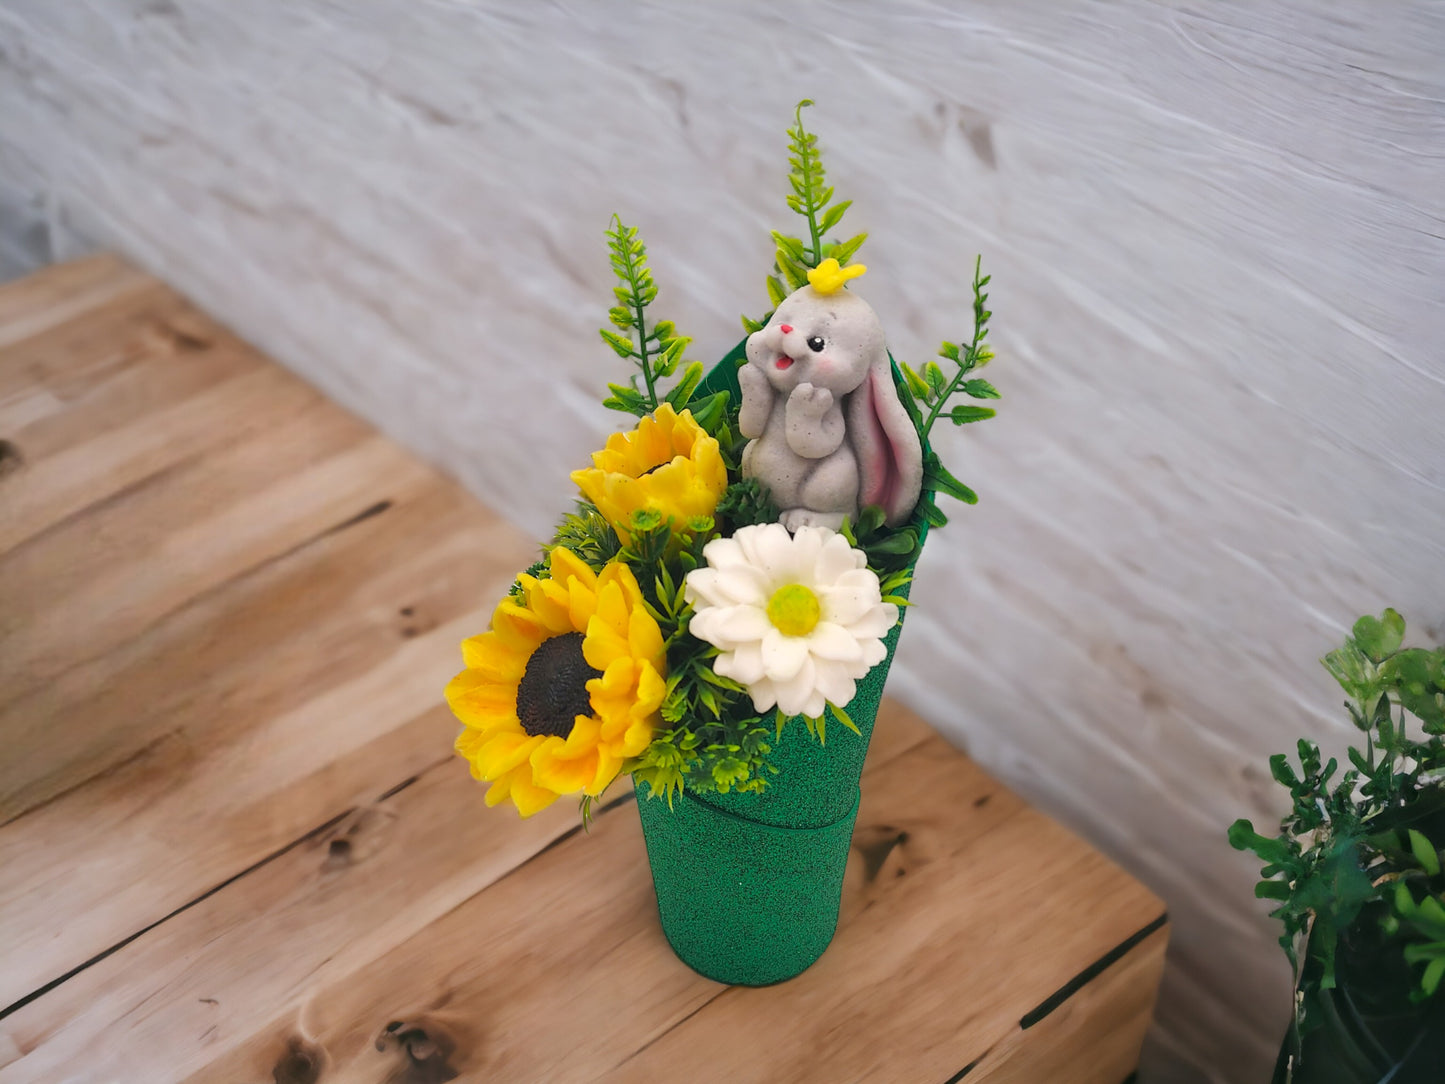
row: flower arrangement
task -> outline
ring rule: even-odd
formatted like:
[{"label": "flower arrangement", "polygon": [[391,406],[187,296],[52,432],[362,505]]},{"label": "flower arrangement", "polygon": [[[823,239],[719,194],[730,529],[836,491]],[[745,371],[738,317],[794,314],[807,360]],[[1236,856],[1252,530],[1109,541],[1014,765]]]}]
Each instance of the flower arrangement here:
[{"label": "flower arrangement", "polygon": [[602,341],[635,370],[626,382],[612,383],[603,405],[639,419],[570,475],[580,494],[538,562],[519,576],[485,631],[462,644],[465,668],[446,688],[446,699],[464,726],[455,744],[494,805],[508,800],[526,817],[566,795],[578,795],[583,811],[622,773],[671,806],[677,795],[762,794],[780,774],[773,752],[788,727],[801,726],[821,746],[832,723],[859,732],[847,709],[859,682],[890,653],[884,640],[901,620],[914,563],[928,528],[945,524],[936,493],[973,503],[976,495],[945,469],[927,441],[939,417],[961,426],[993,416],[993,409],[956,401],[999,397],[974,371],[989,362],[987,277],[974,262],[972,335],[966,344],[943,342],[937,359],[918,369],[893,363],[872,310],[847,287],[867,269],[853,260],[867,235],[828,241],[850,207],[827,184],[815,137],[802,124],[803,101],[789,130],[791,207],[807,224],[800,237],[774,232],[775,263],[765,283],[773,311],[743,322],[749,337],[710,373],[685,355],[691,341],[651,312],[658,293],[638,231],[614,216],[606,237],[617,284]]},{"label": "flower arrangement", "polygon": [[1445,791],[1445,649],[1403,648],[1405,621],[1391,608],[1379,617],[1361,616],[1344,645],[1322,661],[1345,692],[1351,720],[1364,737],[1364,748],[1348,748],[1350,767],[1336,780],[1339,764],[1306,739],[1298,742],[1298,770],[1283,753],[1270,758],[1272,777],[1290,793],[1291,807],[1276,836],[1263,836],[1245,819],[1229,828],[1230,844],[1265,861],[1255,895],[1278,903],[1272,914],[1283,923],[1281,942],[1295,974],[1295,1014],[1273,1079],[1280,1084],[1332,1081],[1434,1081],[1445,1060]]}]

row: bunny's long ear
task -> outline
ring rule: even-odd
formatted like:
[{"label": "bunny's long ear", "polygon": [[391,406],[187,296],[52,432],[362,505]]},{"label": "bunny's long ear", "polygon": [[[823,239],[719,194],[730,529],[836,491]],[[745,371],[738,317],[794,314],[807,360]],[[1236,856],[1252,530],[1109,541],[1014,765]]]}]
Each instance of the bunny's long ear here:
[{"label": "bunny's long ear", "polygon": [[848,399],[848,430],[860,469],[860,508],[877,504],[884,509],[886,524],[896,526],[909,519],[919,498],[923,472],[921,445],[915,428],[894,388],[886,352],[870,365],[868,376]]}]

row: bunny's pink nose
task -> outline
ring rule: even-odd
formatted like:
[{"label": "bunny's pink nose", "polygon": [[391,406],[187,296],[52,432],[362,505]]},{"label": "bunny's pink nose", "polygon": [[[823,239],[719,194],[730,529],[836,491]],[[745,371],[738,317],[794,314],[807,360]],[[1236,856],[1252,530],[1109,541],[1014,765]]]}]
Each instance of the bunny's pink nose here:
[{"label": "bunny's pink nose", "polygon": [[785,324],[779,324],[779,330],[784,334],[790,334],[793,330],[792,326]]}]

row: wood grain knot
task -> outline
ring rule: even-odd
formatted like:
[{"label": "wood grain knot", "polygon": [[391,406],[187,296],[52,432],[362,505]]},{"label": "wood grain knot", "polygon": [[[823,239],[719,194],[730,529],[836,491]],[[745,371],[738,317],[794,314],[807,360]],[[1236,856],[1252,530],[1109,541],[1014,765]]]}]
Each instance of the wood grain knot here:
[{"label": "wood grain knot", "polygon": [[0,439],[0,480],[19,470],[24,464],[24,457],[20,451],[19,447],[9,440]]},{"label": "wood grain knot", "polygon": [[322,864],[323,872],[338,871],[366,860],[376,853],[384,844],[389,835],[389,829],[398,816],[394,812],[371,805],[355,810],[341,821],[326,842],[326,856]]},{"label": "wood grain knot", "polygon": [[162,345],[163,349],[172,354],[201,352],[210,348],[213,344],[212,338],[200,329],[190,329],[180,326],[179,322],[157,317],[152,321],[147,329],[150,338]]},{"label": "wood grain knot", "polygon": [[273,1068],[272,1074],[275,1084],[317,1084],[326,1065],[325,1053],[320,1047],[300,1037],[293,1037],[288,1040],[287,1049]]},{"label": "wood grain knot", "polygon": [[456,1042],[433,1021],[419,1022],[415,1021],[393,1020],[386,1025],[378,1035],[375,1043],[377,1051],[392,1052],[401,1058],[402,1062],[387,1078],[387,1084],[438,1084],[458,1078],[458,1070],[451,1064],[456,1048]]},{"label": "wood grain knot", "polygon": [[402,606],[398,611],[400,634],[403,639],[410,639],[428,632],[437,627],[438,621],[424,613],[419,615],[417,609],[414,605]]}]

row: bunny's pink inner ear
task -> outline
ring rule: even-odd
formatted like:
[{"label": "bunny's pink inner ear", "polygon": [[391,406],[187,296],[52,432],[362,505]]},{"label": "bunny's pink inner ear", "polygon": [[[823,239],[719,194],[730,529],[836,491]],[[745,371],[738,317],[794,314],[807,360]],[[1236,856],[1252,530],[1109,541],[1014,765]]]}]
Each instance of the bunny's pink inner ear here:
[{"label": "bunny's pink inner ear", "polygon": [[921,490],[922,456],[916,429],[892,386],[890,371],[886,364],[871,366],[868,378],[855,394],[861,400],[849,420],[859,427],[855,445],[860,467],[860,506],[877,505],[882,506],[888,525],[895,526],[905,521],[914,509]]}]

